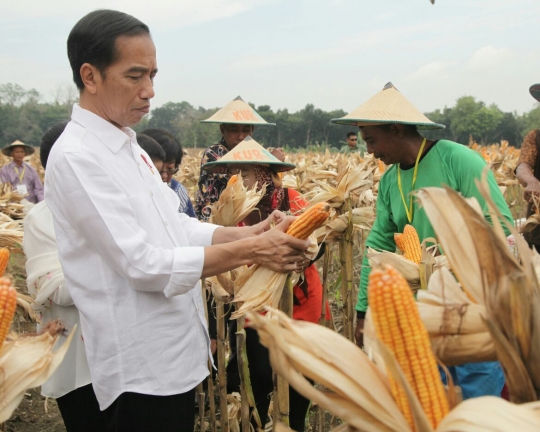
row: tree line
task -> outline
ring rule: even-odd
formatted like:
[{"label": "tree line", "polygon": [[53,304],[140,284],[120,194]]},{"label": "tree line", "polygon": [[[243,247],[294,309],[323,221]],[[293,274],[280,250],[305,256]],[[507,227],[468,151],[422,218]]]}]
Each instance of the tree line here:
[{"label": "tree line", "polygon": [[[495,105],[487,105],[471,96],[463,96],[457,100],[454,106],[436,110],[426,114],[433,122],[445,124],[447,129],[423,132],[428,138],[437,139],[444,138],[467,144],[470,137],[479,143],[489,144],[506,140],[513,146],[519,147],[525,135],[529,130],[540,127],[540,105],[521,115],[515,112],[504,112]],[[17,84],[0,84],[0,148],[18,139],[32,146],[39,146],[42,134],[52,125],[69,119],[72,105],[78,100],[78,94],[74,86],[60,86],[56,89],[53,102],[45,102],[42,95],[35,89],[26,90]],[[274,110],[268,105],[252,105],[263,118],[276,126],[258,126],[253,137],[265,146],[282,147],[292,150],[310,149],[339,148],[345,143],[346,134],[358,128],[332,124],[329,119],[345,116],[346,112],[342,110],[326,111],[309,104],[294,113],[284,109]],[[152,110],[150,116],[146,117],[134,130],[139,131],[149,127],[166,129],[173,133],[186,148],[202,148],[218,142],[220,138],[219,127],[214,124],[201,124],[200,121],[210,117],[218,108],[195,107],[188,102],[169,102]]]}]

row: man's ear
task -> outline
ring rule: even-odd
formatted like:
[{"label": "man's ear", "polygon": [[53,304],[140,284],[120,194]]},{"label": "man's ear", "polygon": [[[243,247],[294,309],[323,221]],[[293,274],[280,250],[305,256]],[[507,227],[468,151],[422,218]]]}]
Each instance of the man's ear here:
[{"label": "man's ear", "polygon": [[392,132],[396,134],[399,138],[403,138],[405,135],[405,130],[403,125],[401,124],[393,124],[390,129]]},{"label": "man's ear", "polygon": [[223,135],[225,130],[225,126],[224,124],[220,124],[219,126],[221,134]]},{"label": "man's ear", "polygon": [[101,82],[102,78],[100,72],[92,65],[88,63],[84,63],[80,69],[80,74],[81,78],[86,90],[91,94],[95,94],[97,91],[97,87],[98,81]]}]

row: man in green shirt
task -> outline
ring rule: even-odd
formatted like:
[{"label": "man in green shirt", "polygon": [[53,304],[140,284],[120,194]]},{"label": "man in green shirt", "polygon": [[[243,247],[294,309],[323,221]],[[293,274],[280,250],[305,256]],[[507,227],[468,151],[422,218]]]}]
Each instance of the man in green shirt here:
[{"label": "man in green shirt", "polygon": [[[366,248],[396,252],[394,233],[401,233],[406,224],[412,224],[417,230],[420,240],[436,236],[424,210],[411,197],[411,192],[424,187],[440,187],[446,184],[466,197],[476,197],[489,221],[487,206],[475,184],[475,180],[480,178],[486,163],[479,154],[460,144],[446,140],[433,141],[423,138],[418,131],[422,129],[443,129],[443,125],[433,123],[411,104],[389,82],[384,89],[349,115],[332,121],[342,124],[358,124],[362,137],[367,145],[367,152],[391,166],[381,179],[378,192],[376,221],[366,241]],[[464,398],[485,395],[499,395],[505,382],[498,362],[487,362],[459,366],[452,370],[455,381],[462,386]],[[363,330],[365,314],[368,305],[367,286],[370,270],[368,259],[364,256],[358,300],[356,307],[358,320],[355,334],[358,346],[363,346]],[[502,214],[509,222],[513,222],[511,214],[493,175],[490,170],[488,179],[491,195]]]},{"label": "man in green shirt", "polygon": [[354,132],[349,132],[347,135],[347,142],[340,150],[341,153],[346,153],[359,152],[362,157],[363,157],[366,151],[366,147],[363,143],[358,145],[358,135]]}]

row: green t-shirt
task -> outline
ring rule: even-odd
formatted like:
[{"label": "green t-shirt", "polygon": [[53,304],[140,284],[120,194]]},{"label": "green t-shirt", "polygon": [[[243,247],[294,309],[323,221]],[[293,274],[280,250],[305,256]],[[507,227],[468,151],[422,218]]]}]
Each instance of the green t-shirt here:
[{"label": "green t-shirt", "polygon": [[[490,219],[485,201],[481,196],[475,184],[475,179],[480,179],[486,163],[482,157],[476,152],[463,145],[447,140],[440,140],[430,147],[423,156],[418,166],[417,177],[414,190],[426,187],[440,187],[446,185],[459,192],[465,197],[473,197],[477,198],[484,211],[486,219]],[[394,252],[396,248],[393,234],[402,232],[408,221],[405,209],[397,183],[397,165],[393,165],[381,178],[376,208],[377,215],[376,220],[366,242],[366,246],[374,249]],[[424,210],[419,207],[417,200],[413,199],[413,217],[412,224],[417,231],[421,242],[425,238],[436,236]],[[509,222],[514,223],[511,213],[491,171],[487,175],[492,198],[502,214]],[[366,311],[368,305],[367,292],[367,286],[370,269],[368,260],[364,253],[358,299],[356,307],[358,311]],[[401,177],[403,192],[408,206],[414,168],[409,166],[407,170],[401,167]]]},{"label": "green t-shirt", "polygon": [[362,157],[363,157],[368,148],[364,145],[359,143],[356,148],[352,149],[347,145],[347,144],[341,147],[340,152],[343,153],[350,153],[359,152]]}]

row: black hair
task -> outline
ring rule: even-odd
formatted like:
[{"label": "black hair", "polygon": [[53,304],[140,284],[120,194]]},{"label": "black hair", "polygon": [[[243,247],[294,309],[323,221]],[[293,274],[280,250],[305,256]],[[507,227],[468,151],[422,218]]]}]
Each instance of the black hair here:
[{"label": "black hair", "polygon": [[43,168],[46,168],[47,163],[50,152],[54,144],[58,139],[63,132],[69,122],[70,121],[65,121],[55,125],[51,127],[43,134],[40,147],[40,158]]},{"label": "black hair", "polygon": [[149,136],[144,134],[139,133],[136,136],[137,141],[140,146],[149,156],[153,161],[157,160],[161,161],[165,161],[165,152],[156,140]]},{"label": "black hair", "polygon": [[163,129],[157,129],[151,128],[143,131],[140,133],[150,137],[154,139],[162,147],[165,152],[165,157],[164,162],[169,163],[174,161],[176,167],[178,167],[181,163],[183,155],[183,150],[179,141],[175,138],[173,134]]},{"label": "black hair", "polygon": [[[415,125],[405,124],[401,124],[405,132],[408,134],[416,133],[417,131],[417,126]],[[381,124],[375,126],[387,132],[391,131],[389,130],[396,124]]]},{"label": "black hair", "polygon": [[103,78],[105,78],[106,69],[117,60],[116,39],[120,36],[137,36],[143,34],[150,35],[149,27],[133,16],[118,11],[102,9],[91,12],[79,20],[70,32],[67,42],[67,52],[73,75],[73,79],[78,89],[83,90],[84,84],[80,75],[80,70],[83,64],[88,63],[97,68]]},{"label": "black hair", "polygon": [[357,133],[355,132],[351,132],[347,133],[347,139],[351,137],[352,136],[357,136]]}]

